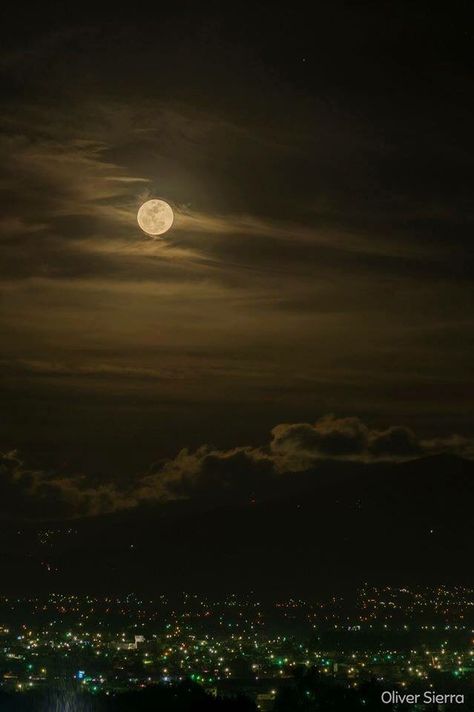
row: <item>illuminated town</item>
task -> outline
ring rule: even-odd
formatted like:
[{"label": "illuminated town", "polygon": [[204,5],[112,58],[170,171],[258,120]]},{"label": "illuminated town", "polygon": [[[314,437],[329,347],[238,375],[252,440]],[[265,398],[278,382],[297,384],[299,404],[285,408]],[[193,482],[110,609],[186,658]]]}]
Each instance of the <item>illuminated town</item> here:
[{"label": "illuminated town", "polygon": [[432,689],[440,679],[450,679],[450,689],[468,689],[474,683],[474,590],[460,587],[418,588],[364,587],[352,599],[340,597],[318,602],[294,599],[261,603],[252,596],[229,596],[219,601],[195,594],[184,593],[172,603],[164,594],[152,599],[134,595],[102,597],[54,594],[44,597],[1,597],[0,607],[1,690],[16,696],[29,691],[67,686],[76,693],[85,692],[97,697],[113,697],[128,690],[140,690],[157,686],[171,686],[190,680],[211,696],[229,698],[244,694],[260,711],[277,709],[278,696],[292,686],[297,676],[313,671],[342,688],[356,690],[368,683],[388,683],[400,690]]}]

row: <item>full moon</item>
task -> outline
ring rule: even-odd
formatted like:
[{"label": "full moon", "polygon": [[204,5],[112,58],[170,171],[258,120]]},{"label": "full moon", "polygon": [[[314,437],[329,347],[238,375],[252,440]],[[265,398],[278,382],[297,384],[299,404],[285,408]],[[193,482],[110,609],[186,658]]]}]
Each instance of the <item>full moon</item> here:
[{"label": "full moon", "polygon": [[137,220],[140,227],[145,233],[151,236],[157,236],[166,233],[171,227],[173,223],[174,217],[173,211],[170,205],[165,201],[158,199],[152,199],[142,204],[137,213]]}]

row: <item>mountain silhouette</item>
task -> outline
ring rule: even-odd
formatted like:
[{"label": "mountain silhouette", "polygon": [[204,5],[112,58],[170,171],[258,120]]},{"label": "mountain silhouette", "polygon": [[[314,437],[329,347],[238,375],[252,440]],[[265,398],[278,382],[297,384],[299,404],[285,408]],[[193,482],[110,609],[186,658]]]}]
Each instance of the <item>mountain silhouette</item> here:
[{"label": "mountain silhouette", "polygon": [[474,462],[449,455],[439,455],[407,462],[370,464],[328,461],[320,463],[314,471],[283,476],[272,490],[257,498],[252,495],[235,501],[179,501],[149,505],[82,520],[36,523],[16,521],[3,523],[0,555],[5,589],[111,591],[150,590],[157,591],[192,590],[213,593],[254,589],[262,594],[322,593],[362,582],[474,583],[474,576],[468,564],[473,531],[471,504],[474,492]]}]

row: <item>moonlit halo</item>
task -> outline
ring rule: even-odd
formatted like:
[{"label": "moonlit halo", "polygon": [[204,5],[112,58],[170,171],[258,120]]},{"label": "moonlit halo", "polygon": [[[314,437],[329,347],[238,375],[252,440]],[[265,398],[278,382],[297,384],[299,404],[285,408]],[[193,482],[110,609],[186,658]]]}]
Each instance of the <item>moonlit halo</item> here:
[{"label": "moonlit halo", "polygon": [[159,199],[153,199],[147,201],[140,206],[137,215],[137,220],[140,227],[147,235],[154,237],[164,234],[171,228],[174,220],[174,216],[172,208],[166,201]]}]

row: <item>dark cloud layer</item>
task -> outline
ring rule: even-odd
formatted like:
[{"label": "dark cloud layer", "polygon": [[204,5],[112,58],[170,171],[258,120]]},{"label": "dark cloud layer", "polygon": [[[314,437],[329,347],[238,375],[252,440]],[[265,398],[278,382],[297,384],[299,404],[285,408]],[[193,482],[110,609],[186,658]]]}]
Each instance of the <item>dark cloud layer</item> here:
[{"label": "dark cloud layer", "polygon": [[392,426],[384,430],[371,429],[356,417],[339,418],[328,414],[314,423],[279,424],[272,429],[270,443],[260,447],[241,446],[222,451],[205,445],[195,450],[183,449],[173,458],[163,461],[129,485],[120,487],[113,481],[97,485],[80,476],[72,476],[29,469],[15,451],[3,454],[0,463],[0,509],[2,516],[28,519],[90,516],[138,506],[142,503],[163,502],[175,499],[203,500],[210,503],[271,496],[273,489],[282,485],[287,477],[304,472],[318,478],[318,462],[332,460],[359,462],[403,461],[440,453],[449,453],[474,460],[474,440],[457,436],[421,441],[408,427]]}]

